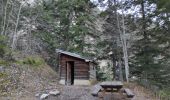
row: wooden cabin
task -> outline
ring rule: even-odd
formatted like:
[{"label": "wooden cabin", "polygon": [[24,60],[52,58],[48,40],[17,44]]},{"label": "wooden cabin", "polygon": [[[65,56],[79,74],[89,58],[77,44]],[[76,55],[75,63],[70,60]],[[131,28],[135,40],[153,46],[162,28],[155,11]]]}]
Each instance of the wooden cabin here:
[{"label": "wooden cabin", "polygon": [[91,60],[74,53],[69,52],[57,49],[56,52],[58,53],[59,61],[59,72],[60,80],[60,84],[69,85],[90,85],[92,81],[96,80],[96,72],[95,63]]}]

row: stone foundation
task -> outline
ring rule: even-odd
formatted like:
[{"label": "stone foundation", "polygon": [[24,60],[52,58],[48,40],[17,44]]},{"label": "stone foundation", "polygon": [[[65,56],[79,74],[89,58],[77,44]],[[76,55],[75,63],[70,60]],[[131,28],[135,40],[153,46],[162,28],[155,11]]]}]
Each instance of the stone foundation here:
[{"label": "stone foundation", "polygon": [[[74,85],[90,85],[90,81],[88,80],[81,80],[75,79],[74,82],[73,86]],[[60,80],[59,82],[60,84],[65,85],[65,80]]]}]

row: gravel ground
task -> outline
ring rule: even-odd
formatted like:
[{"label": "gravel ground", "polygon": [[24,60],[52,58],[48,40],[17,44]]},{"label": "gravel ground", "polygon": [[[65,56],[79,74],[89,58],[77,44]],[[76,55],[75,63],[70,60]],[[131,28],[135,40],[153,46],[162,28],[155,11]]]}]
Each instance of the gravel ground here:
[{"label": "gravel ground", "polygon": [[[50,87],[47,89],[43,90],[41,94],[46,92],[44,91],[49,91],[53,89],[56,89],[60,91],[60,95],[55,96],[49,95],[51,96],[47,96],[49,97],[43,100],[103,100],[102,98],[98,98],[101,97],[103,97],[103,95],[101,91],[99,95],[99,97],[94,97],[94,96],[91,95],[91,92],[92,86],[68,86],[58,85],[56,86]],[[149,91],[144,89],[139,86],[136,86],[132,88],[129,88],[134,92],[135,96],[133,99],[127,99],[125,93],[124,95],[121,93],[113,93],[111,97],[111,99],[105,99],[108,100],[159,100],[154,98],[153,97]],[[12,97],[8,97],[0,98],[0,100],[40,100],[40,98],[39,97],[35,97],[35,93],[26,93],[28,94],[18,98],[15,97],[17,96]],[[106,93],[107,96],[110,93]]]},{"label": "gravel ground", "polygon": [[91,94],[91,88],[93,87],[81,86],[64,86],[59,89],[61,92],[62,93],[58,96],[50,96],[46,99],[49,100],[98,100],[98,99],[97,97],[93,97]]},{"label": "gravel ground", "polygon": [[[62,93],[58,96],[50,96],[45,100],[104,100],[101,98],[95,97],[91,95],[91,92],[92,86],[61,86],[59,90]],[[153,98],[149,91],[145,90],[141,87],[140,86],[138,87],[139,86],[135,87],[134,85],[133,89],[130,89],[134,92],[135,96],[134,98],[130,99],[126,98],[126,97],[125,93],[124,95],[121,93],[113,93],[112,96],[113,98],[109,100],[158,100],[154,98]],[[101,95],[103,95],[102,93]],[[100,95],[99,97],[101,97]]]}]

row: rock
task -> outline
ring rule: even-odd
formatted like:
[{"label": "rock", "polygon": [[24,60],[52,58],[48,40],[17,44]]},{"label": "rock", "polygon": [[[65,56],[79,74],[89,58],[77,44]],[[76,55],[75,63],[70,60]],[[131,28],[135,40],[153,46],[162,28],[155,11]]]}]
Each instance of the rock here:
[{"label": "rock", "polygon": [[54,95],[55,96],[60,94],[60,91],[56,90],[53,90],[49,92],[50,95]]},{"label": "rock", "polygon": [[4,72],[5,70],[3,66],[0,66],[0,72]]},{"label": "rock", "polygon": [[40,96],[40,100],[42,100],[46,99],[49,95],[50,94],[43,94]]},{"label": "rock", "polygon": [[34,95],[37,97],[39,97],[41,95],[38,93]]}]

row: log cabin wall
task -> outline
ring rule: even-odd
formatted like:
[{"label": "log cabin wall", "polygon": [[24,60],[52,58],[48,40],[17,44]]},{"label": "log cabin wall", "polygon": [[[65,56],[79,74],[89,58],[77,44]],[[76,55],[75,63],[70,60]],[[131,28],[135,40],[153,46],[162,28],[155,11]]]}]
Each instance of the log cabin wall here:
[{"label": "log cabin wall", "polygon": [[85,62],[85,60],[74,57],[67,55],[64,54],[60,54],[60,79],[65,79],[66,73],[66,62],[69,61],[74,61],[74,79],[89,79],[89,70],[90,70],[89,66],[89,62]]}]

